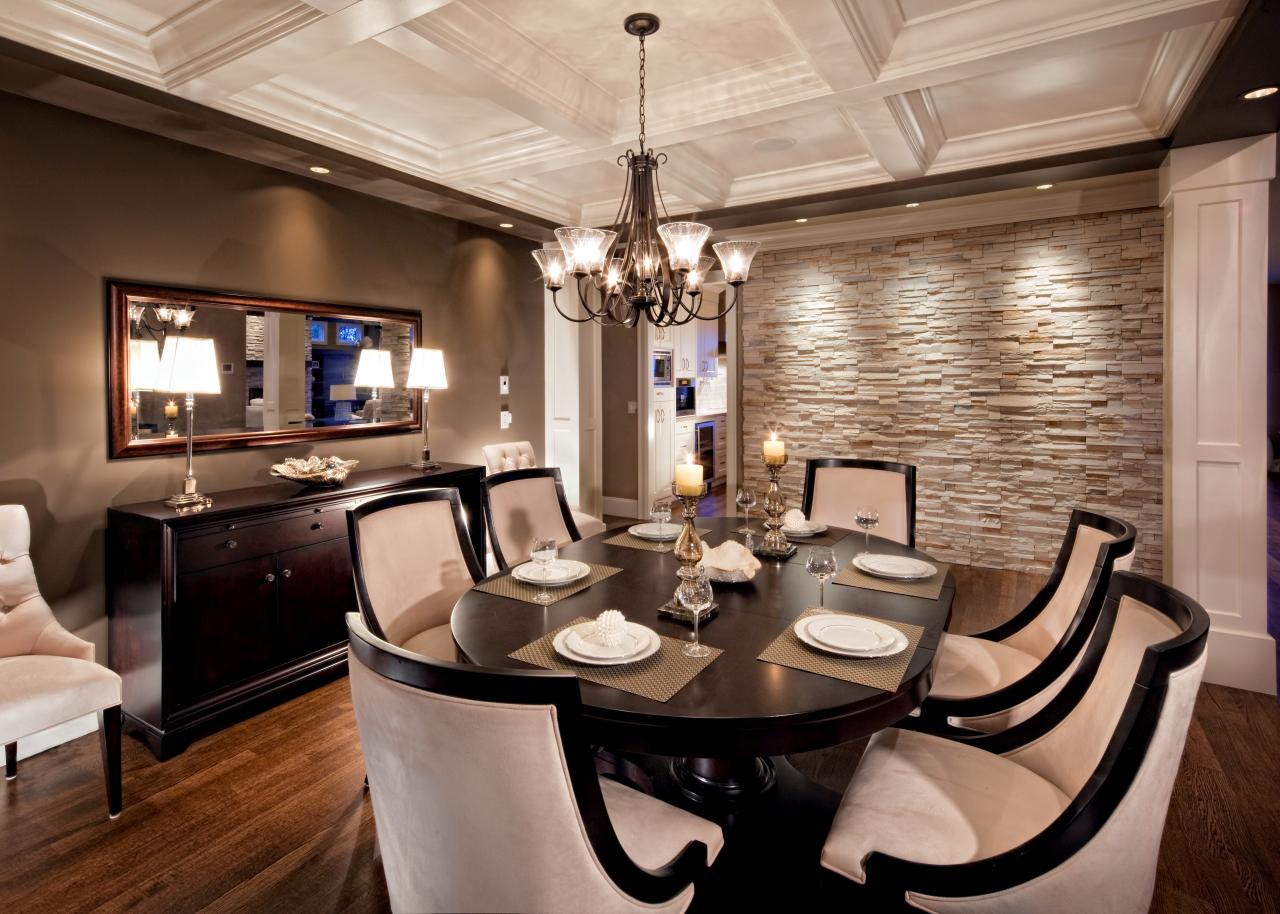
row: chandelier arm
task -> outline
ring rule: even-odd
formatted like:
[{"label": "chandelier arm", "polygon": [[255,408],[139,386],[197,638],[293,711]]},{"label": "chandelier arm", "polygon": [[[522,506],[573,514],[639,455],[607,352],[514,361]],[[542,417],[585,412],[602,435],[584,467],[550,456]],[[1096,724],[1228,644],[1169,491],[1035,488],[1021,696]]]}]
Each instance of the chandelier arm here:
[{"label": "chandelier arm", "polygon": [[743,294],[741,290],[741,284],[732,286],[734,290],[733,301],[716,314],[704,317],[700,314],[694,314],[698,319],[708,321],[717,320],[725,316],[737,306],[742,298]]},{"label": "chandelier arm", "polygon": [[608,309],[605,307],[602,298],[602,310],[597,310],[588,303],[583,291],[584,286],[584,282],[591,282],[591,277],[585,277],[578,281],[577,288],[580,305],[587,314],[592,318],[599,319],[608,315]]},{"label": "chandelier arm", "polygon": [[553,305],[559,314],[566,319],[576,323],[584,323],[594,319],[590,316],[584,318],[578,318],[572,317],[564,312],[558,304],[558,290],[552,290],[552,297]]}]

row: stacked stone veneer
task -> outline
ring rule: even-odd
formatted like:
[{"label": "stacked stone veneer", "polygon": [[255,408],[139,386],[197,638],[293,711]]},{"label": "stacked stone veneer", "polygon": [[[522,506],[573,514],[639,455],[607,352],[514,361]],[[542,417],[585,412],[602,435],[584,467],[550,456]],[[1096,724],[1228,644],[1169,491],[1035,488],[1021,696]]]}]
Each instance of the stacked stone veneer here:
[{"label": "stacked stone veneer", "polygon": [[954,230],[759,254],[741,313],[744,478],[761,492],[767,482],[758,458],[760,442],[774,426],[787,441],[792,459],[783,476],[789,500],[798,505],[805,457],[854,456],[903,461],[917,465],[917,540],[920,547],[942,560],[991,567],[1042,571],[1052,565],[1071,507],[1086,506],[1127,519],[1140,530],[1136,570],[1159,575],[1162,549],[1162,214],[1157,208]]}]

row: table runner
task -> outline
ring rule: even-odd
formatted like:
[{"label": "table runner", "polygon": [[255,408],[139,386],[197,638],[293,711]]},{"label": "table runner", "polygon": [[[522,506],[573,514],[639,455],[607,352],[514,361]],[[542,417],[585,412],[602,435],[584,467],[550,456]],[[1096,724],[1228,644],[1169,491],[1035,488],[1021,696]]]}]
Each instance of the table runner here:
[{"label": "table runner", "polygon": [[[662,542],[647,540],[635,536],[624,529],[619,533],[602,541],[608,545],[614,545],[654,552],[669,553],[674,550],[675,540]],[[695,528],[700,537],[704,537],[711,532],[710,528]]]},{"label": "table runner", "polygon": [[[921,626],[852,613],[838,613],[888,624],[901,631],[908,637],[908,647],[894,656],[875,658],[850,658],[822,652],[804,643],[795,633],[791,624],[758,656],[758,660],[776,664],[886,691],[897,690],[924,633]],[[835,613],[839,611],[809,607],[800,618],[823,613]]]},{"label": "table runner", "polygon": [[950,563],[931,562],[938,570],[936,574],[928,578],[910,581],[900,581],[876,577],[858,570],[851,562],[832,579],[837,584],[933,600],[938,598],[945,583],[950,567]]},{"label": "table runner", "polygon": [[560,626],[507,656],[549,670],[572,672],[580,678],[664,703],[676,694],[722,653],[721,649],[709,646],[710,655],[703,658],[687,658],[681,651],[685,641],[660,634],[661,646],[654,655],[638,662],[619,666],[597,666],[572,662],[556,653],[552,643],[556,635],[564,629],[589,621],[585,616]]},{"label": "table runner", "polygon": [[[541,605],[535,599],[541,589],[540,585],[526,583],[513,578],[508,570],[507,574],[476,584],[473,589],[500,596]],[[547,588],[554,598],[549,605],[580,592],[585,589],[620,572],[622,568],[588,563],[591,570],[588,576],[571,584],[558,587],[554,586]]]}]

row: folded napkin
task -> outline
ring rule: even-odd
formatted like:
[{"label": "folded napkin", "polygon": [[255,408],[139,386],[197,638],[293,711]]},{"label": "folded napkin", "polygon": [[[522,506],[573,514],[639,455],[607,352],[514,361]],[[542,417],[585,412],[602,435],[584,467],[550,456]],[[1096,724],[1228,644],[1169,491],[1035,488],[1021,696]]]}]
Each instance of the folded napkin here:
[{"label": "folded napkin", "polygon": [[817,525],[806,519],[802,511],[798,509],[789,509],[783,516],[783,527],[792,530],[802,530],[811,528]]},{"label": "folded napkin", "polygon": [[761,562],[741,543],[736,540],[727,540],[719,546],[705,550],[699,565],[704,568],[710,580],[725,583],[739,583],[751,580],[761,567]]}]

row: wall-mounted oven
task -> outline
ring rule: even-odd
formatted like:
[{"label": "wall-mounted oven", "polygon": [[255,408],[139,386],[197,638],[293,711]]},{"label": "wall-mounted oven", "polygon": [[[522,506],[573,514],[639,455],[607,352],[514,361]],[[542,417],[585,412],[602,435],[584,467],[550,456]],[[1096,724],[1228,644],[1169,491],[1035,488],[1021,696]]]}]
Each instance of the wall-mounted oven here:
[{"label": "wall-mounted oven", "polygon": [[668,349],[654,349],[652,357],[652,381],[654,387],[671,387],[674,383],[674,360],[672,351]]}]

